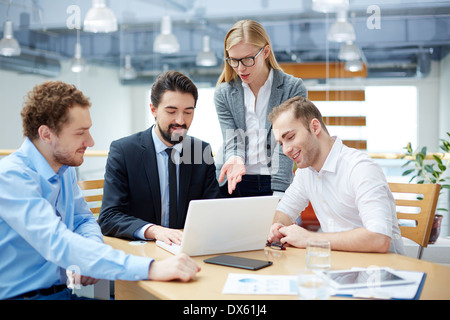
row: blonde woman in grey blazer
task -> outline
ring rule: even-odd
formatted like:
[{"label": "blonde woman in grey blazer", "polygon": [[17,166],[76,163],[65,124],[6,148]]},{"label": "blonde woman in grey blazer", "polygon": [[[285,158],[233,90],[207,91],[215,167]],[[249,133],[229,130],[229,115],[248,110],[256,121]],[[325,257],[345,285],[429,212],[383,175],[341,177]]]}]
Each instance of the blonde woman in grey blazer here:
[{"label": "blonde woman in grey blazer", "polygon": [[216,156],[217,175],[223,196],[235,196],[282,195],[292,181],[293,175],[293,162],[283,154],[281,147],[274,139],[271,124],[266,117],[272,109],[288,99],[299,95],[307,98],[307,91],[301,79],[284,73],[276,61],[268,34],[258,22],[250,20],[243,20],[236,23],[227,33],[224,43],[226,64],[218,81],[215,93],[215,105],[223,136],[223,147]]}]

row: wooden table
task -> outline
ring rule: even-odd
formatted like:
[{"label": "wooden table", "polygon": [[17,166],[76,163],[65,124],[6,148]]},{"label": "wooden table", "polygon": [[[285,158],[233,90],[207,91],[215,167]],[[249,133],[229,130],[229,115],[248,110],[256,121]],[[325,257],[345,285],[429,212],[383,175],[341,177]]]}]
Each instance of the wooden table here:
[{"label": "wooden table", "polygon": [[[160,299],[167,300],[253,300],[270,300],[274,299],[295,300],[298,296],[286,295],[281,296],[259,295],[223,295],[222,290],[229,273],[247,273],[269,275],[295,275],[297,271],[305,267],[305,249],[289,248],[283,252],[270,249],[246,252],[234,253],[232,255],[257,259],[273,261],[273,265],[257,271],[251,271],[203,263],[203,260],[216,255],[193,257],[202,270],[198,273],[195,280],[188,283],[184,283],[177,281],[166,282],[150,281],[115,281],[115,300],[122,300]],[[364,253],[356,253],[331,251],[331,264],[333,270],[341,270],[356,267],[384,266],[399,270],[423,271],[427,274],[425,283],[419,299],[450,299],[450,267],[391,253],[386,254]],[[129,240],[108,237],[104,237],[106,243],[115,248],[131,254],[151,257],[157,260],[168,258],[171,254],[160,248],[152,241],[139,245],[132,245]]]}]

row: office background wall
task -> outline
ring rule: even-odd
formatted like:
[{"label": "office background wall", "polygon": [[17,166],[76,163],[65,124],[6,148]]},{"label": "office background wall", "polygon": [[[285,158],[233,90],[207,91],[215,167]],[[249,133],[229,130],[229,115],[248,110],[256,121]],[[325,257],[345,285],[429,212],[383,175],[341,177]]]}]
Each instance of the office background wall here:
[{"label": "office background wall", "polygon": [[[91,132],[96,144],[92,149],[99,150],[108,150],[111,141],[129,134],[145,127],[145,103],[144,99],[136,99],[146,96],[142,91],[148,91],[148,87],[127,87],[120,84],[116,70],[91,65],[87,72],[76,74],[71,72],[67,63],[62,63],[62,73],[57,79],[0,70],[0,149],[14,149],[19,148],[23,140],[21,119],[20,114],[25,96],[35,85],[48,80],[59,80],[74,84],[88,96],[92,104],[91,113],[93,124]],[[102,177],[105,159],[100,157],[87,159],[84,165],[80,167],[79,172],[85,172],[85,177]]]},{"label": "office background wall", "polygon": [[[92,104],[91,113],[93,121],[92,133],[96,142],[93,149],[100,150],[107,150],[111,141],[118,138],[144,129],[148,126],[146,113],[148,106],[148,92],[152,84],[133,86],[124,86],[120,84],[117,70],[92,65],[87,72],[77,74],[70,72],[67,63],[62,63],[62,74],[56,79],[74,84],[90,97]],[[330,85],[340,89],[354,85],[362,86],[387,86],[412,85],[417,87],[418,97],[417,131],[418,145],[427,145],[431,151],[438,151],[439,139],[450,130],[450,84],[450,54],[440,62],[432,62],[431,74],[424,78],[386,79],[339,79],[335,81],[330,81]],[[33,86],[47,80],[57,80],[35,75],[21,74],[0,69],[0,149],[14,149],[20,146],[23,139],[20,112],[23,102],[23,98]]]}]

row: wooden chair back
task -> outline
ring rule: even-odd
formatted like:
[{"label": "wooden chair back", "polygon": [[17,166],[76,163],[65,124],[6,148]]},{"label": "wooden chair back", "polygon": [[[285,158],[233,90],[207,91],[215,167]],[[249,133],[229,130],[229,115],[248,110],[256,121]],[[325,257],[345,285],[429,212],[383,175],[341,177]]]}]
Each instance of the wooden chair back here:
[{"label": "wooden chair back", "polygon": [[103,191],[104,179],[99,180],[94,180],[78,181],[78,184],[83,191],[84,195],[85,195],[85,199],[89,206],[92,213],[97,217],[101,208],[101,204],[103,196]]},{"label": "wooden chair back", "polygon": [[401,235],[419,244],[418,258],[421,260],[423,249],[427,247],[434,219],[435,212],[441,186],[438,184],[420,184],[398,183],[389,183],[389,187],[394,196]]}]

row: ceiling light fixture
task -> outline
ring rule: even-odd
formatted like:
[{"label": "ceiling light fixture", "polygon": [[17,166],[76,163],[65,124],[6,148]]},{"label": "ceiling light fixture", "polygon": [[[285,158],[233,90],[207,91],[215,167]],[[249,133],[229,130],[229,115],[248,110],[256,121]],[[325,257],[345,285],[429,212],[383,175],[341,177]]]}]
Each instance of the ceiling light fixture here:
[{"label": "ceiling light fixture", "polygon": [[347,71],[354,72],[358,72],[363,70],[365,65],[366,67],[367,65],[367,60],[362,50],[358,48],[359,56],[358,58],[354,59],[347,60],[345,64],[344,69]]},{"label": "ceiling light fixture", "polygon": [[21,52],[20,46],[17,40],[14,38],[13,33],[13,25],[12,21],[8,20],[4,23],[4,35],[3,37],[0,41],[0,55],[5,56],[19,56]]},{"label": "ceiling light fixture", "polygon": [[134,79],[138,76],[137,75],[136,71],[132,65],[131,61],[131,57],[130,55],[126,55],[125,58],[125,64],[120,70],[120,78],[122,79],[129,80]]},{"label": "ceiling light fixture", "polygon": [[354,60],[350,61],[347,61],[345,64],[344,68],[346,71],[355,72],[361,71],[363,68],[363,64],[361,60]]},{"label": "ceiling light fixture", "polygon": [[114,32],[118,30],[118,26],[116,18],[114,14],[111,9],[106,6],[106,0],[93,0],[93,4],[91,9],[87,13],[84,22],[84,32],[103,33],[107,33]]},{"label": "ceiling light fixture", "polygon": [[349,4],[349,0],[313,0],[312,5],[312,9],[315,11],[327,13],[334,12],[341,10],[345,10],[348,8]]},{"label": "ceiling light fixture", "polygon": [[347,11],[341,10],[336,13],[337,19],[335,23],[331,27],[328,36],[328,41],[339,42],[353,42],[356,37],[354,28],[351,23],[347,22]]},{"label": "ceiling light fixture", "polygon": [[86,63],[84,59],[82,57],[82,48],[80,42],[77,42],[75,45],[75,52],[74,56],[71,61],[70,65],[71,69],[72,72],[77,73],[81,72],[86,69]]},{"label": "ceiling light fixture", "polygon": [[155,40],[153,48],[154,52],[165,54],[171,54],[179,52],[180,47],[177,39],[172,33],[172,25],[170,16],[163,16],[161,24],[161,32]]},{"label": "ceiling light fixture", "polygon": [[202,51],[197,54],[196,61],[196,65],[199,66],[205,67],[216,66],[217,64],[217,58],[215,54],[215,53],[210,50],[210,37],[206,35],[202,37]]},{"label": "ceiling light fixture", "polygon": [[360,50],[357,45],[356,45],[352,42],[348,42],[341,45],[338,55],[338,59],[346,61],[359,60],[361,59],[361,54]]}]

